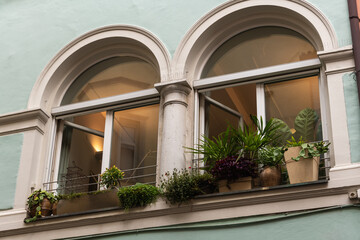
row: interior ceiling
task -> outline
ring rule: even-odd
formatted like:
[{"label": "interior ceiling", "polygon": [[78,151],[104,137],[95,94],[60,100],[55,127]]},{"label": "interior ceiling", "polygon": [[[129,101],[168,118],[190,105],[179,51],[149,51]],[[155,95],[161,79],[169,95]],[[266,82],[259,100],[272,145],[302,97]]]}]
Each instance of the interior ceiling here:
[{"label": "interior ceiling", "polygon": [[204,67],[203,77],[209,77],[265,67],[315,58],[317,57],[315,48],[301,35],[289,29],[278,27],[260,27],[239,34],[227,41],[216,50],[210,58],[205,68]]}]

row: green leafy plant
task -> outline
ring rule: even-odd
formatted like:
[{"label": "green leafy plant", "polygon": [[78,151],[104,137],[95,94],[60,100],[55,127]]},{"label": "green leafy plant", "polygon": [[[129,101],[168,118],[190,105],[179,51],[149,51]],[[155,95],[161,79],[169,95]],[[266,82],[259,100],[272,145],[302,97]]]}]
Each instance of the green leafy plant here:
[{"label": "green leafy plant", "polygon": [[150,204],[156,200],[160,193],[159,189],[157,187],[150,185],[138,183],[137,184],[120,188],[117,194],[120,202],[120,205],[127,210],[131,208],[138,207],[142,207],[146,206]]},{"label": "green leafy plant", "polygon": [[276,124],[272,118],[264,125],[262,118],[259,119],[255,116],[250,115],[251,118],[255,126],[250,126],[242,128],[234,129],[234,135],[240,149],[239,154],[240,157],[244,157],[253,160],[258,157],[258,151],[262,148],[268,145],[273,143],[279,136],[277,130],[280,126]]},{"label": "green leafy plant", "polygon": [[215,180],[209,173],[203,174],[196,173],[185,169],[180,170],[174,169],[172,173],[166,173],[164,177],[163,175],[160,182],[160,187],[162,194],[166,199],[166,200],[172,204],[180,204],[185,203],[192,199],[197,195],[214,192],[217,188]]},{"label": "green leafy plant", "polygon": [[101,184],[105,186],[107,187],[105,188],[115,188],[119,186],[121,186],[121,184],[120,180],[123,179],[124,175],[124,172],[119,169],[114,165],[114,166],[108,169],[107,167],[106,170],[102,175],[101,173]]},{"label": "green leafy plant", "polygon": [[283,146],[281,147],[274,147],[268,146],[264,148],[262,148],[259,152],[258,164],[259,163],[265,165],[263,166],[277,167],[281,165],[283,163],[284,159],[284,153],[287,149],[287,148]]},{"label": "green leafy plant", "polygon": [[278,125],[277,132],[279,138],[276,142],[276,146],[285,145],[287,141],[291,138],[298,139],[302,138],[306,142],[311,142],[316,140],[321,135],[320,131],[319,122],[319,118],[315,110],[309,108],[305,108],[299,112],[295,119],[294,124],[294,134],[291,130],[287,124],[283,121],[279,119],[274,119],[275,125]]},{"label": "green leafy plant", "polygon": [[329,145],[332,143],[327,143],[323,141],[321,141],[313,143],[314,147],[315,147],[319,154],[323,154],[328,152],[329,150]]},{"label": "green leafy plant", "polygon": [[95,195],[107,192],[109,192],[109,190],[98,190],[100,191],[88,192],[75,193],[65,194],[60,194],[55,196],[58,201],[61,200],[71,200],[82,197],[82,196],[89,195]]},{"label": "green leafy plant", "polygon": [[57,199],[53,194],[48,192],[44,190],[38,189],[40,190],[36,190],[28,197],[27,202],[28,212],[30,216],[30,218],[25,219],[25,223],[36,221],[37,219],[38,218],[42,216],[41,210],[41,206],[44,200],[45,199],[49,200],[51,204],[52,204],[57,201]]},{"label": "green leafy plant", "polygon": [[296,140],[293,135],[292,137],[291,135],[291,140],[287,140],[287,146],[289,147],[293,147],[302,146],[305,142],[305,140],[304,142],[301,136],[299,139],[300,140]]},{"label": "green leafy plant", "polygon": [[218,186],[215,179],[212,174],[206,173],[201,174],[199,173],[193,173],[192,176],[193,177],[196,184],[196,189],[198,193],[197,195],[204,194],[210,194],[215,192],[218,190]]},{"label": "green leafy plant", "polygon": [[301,144],[301,148],[298,156],[294,158],[293,156],[292,159],[293,160],[298,161],[302,158],[306,159],[307,158],[311,158],[318,157],[322,154],[328,152],[330,143],[326,143],[322,141],[314,143],[305,143]]},{"label": "green leafy plant", "polygon": [[203,161],[206,169],[211,169],[214,165],[216,161],[225,158],[225,157],[234,155],[239,151],[239,147],[234,136],[234,132],[229,124],[225,132],[220,133],[217,137],[210,138],[203,135],[203,139],[200,139],[200,144],[197,144],[195,148],[185,148],[191,151],[187,152],[198,154],[203,154]]}]

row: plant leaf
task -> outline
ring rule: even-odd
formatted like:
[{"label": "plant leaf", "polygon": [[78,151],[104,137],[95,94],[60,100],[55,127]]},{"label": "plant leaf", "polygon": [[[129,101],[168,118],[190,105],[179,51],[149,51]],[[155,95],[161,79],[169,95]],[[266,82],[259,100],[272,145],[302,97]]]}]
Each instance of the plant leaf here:
[{"label": "plant leaf", "polygon": [[296,132],[295,133],[295,137],[298,139],[302,136],[305,141],[310,142],[315,141],[315,129],[319,118],[315,110],[308,108],[304,108],[306,109],[301,110],[295,119],[295,128]]},{"label": "plant leaf", "polygon": [[291,139],[292,133],[290,129],[287,124],[283,121],[277,118],[273,118],[273,123],[275,127],[276,125],[276,130],[275,137],[276,135],[276,140],[274,143],[275,146],[283,146],[287,144],[287,141]]}]

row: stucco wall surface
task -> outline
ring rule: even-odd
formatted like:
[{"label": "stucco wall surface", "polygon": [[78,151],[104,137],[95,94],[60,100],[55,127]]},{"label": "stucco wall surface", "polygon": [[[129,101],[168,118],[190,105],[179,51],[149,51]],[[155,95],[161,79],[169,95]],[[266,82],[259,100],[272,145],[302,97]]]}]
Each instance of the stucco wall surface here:
[{"label": "stucco wall surface", "polygon": [[337,209],[296,215],[290,216],[284,215],[280,216],[260,217],[228,220],[216,221],[215,223],[189,224],[176,227],[163,228],[159,229],[150,229],[146,230],[107,236],[96,236],[85,238],[75,238],[78,239],[91,239],[114,240],[118,239],[127,240],[137,239],[158,240],[178,239],[185,240],[191,240],[195,239],[199,240],[240,239],[255,240],[262,239],[273,240],[284,239],[301,240],[305,239],[310,240],[320,240],[359,239],[357,230],[360,225],[360,217],[359,219],[360,209],[357,207],[349,207],[351,208]]},{"label": "stucco wall surface", "polygon": [[343,77],[344,93],[346,108],[348,128],[350,144],[351,158],[352,163],[360,163],[360,153],[359,149],[360,143],[360,108],[358,94],[356,78],[355,73],[345,74]]},{"label": "stucco wall surface", "polygon": [[[118,24],[125,24],[138,26],[146,29],[151,32],[163,42],[172,55],[187,31],[202,17],[212,9],[227,1],[224,0],[198,0],[194,1],[160,0],[155,1],[143,0],[109,0],[105,1],[89,0],[54,0],[50,1],[38,0],[0,0],[0,85],[0,114],[8,113],[25,109],[32,87],[42,71],[52,58],[67,44],[83,34],[99,27]],[[351,44],[346,0],[333,0],[330,5],[328,0],[310,0],[312,4],[322,11],[334,26],[341,46]]]},{"label": "stucco wall surface", "polygon": [[14,135],[1,136],[0,139],[0,185],[0,210],[9,209],[13,207],[17,177],[23,139],[23,134],[12,134]]}]

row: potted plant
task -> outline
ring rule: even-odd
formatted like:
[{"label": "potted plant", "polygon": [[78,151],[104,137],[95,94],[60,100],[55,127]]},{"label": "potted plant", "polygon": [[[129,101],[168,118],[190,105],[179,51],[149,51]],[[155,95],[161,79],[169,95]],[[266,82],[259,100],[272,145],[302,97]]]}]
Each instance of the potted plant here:
[{"label": "potted plant", "polygon": [[156,200],[160,193],[159,189],[157,187],[150,185],[140,183],[136,183],[136,184],[132,186],[128,186],[120,188],[117,194],[118,198],[119,198],[120,204],[123,208],[127,210],[131,208],[138,207],[142,207],[146,206],[150,204]]},{"label": "potted plant", "polygon": [[287,171],[289,176],[290,184],[314,181],[318,180],[319,167],[320,155],[328,152],[330,143],[322,141],[310,143],[306,143],[300,138],[297,142],[293,136],[292,140],[288,142],[288,150],[284,153]]},{"label": "potted plant", "polygon": [[234,129],[229,125],[225,131],[221,133],[216,137],[210,138],[206,136],[202,136],[202,139],[199,140],[201,144],[196,144],[195,148],[186,147],[190,153],[199,154],[203,156],[204,169],[208,171],[212,169],[217,161],[225,158],[229,156],[232,156],[237,154],[239,150],[239,146],[236,139],[234,135]]},{"label": "potted plant", "polygon": [[[251,115],[250,117],[254,125],[246,126],[243,129],[240,127],[236,129],[232,128],[233,136],[237,145],[238,149],[236,157],[230,156],[219,161],[216,164],[212,171],[213,175],[219,180],[219,191],[221,192],[225,191],[244,190],[252,188],[253,178],[257,177],[257,164],[258,154],[261,148],[273,143],[278,137],[277,132],[278,125],[271,118],[265,125],[261,117],[259,120],[256,116]],[[227,179],[223,178],[228,175]],[[227,174],[226,171],[230,171]]]},{"label": "potted plant", "polygon": [[101,175],[101,184],[104,186],[108,189],[112,189],[116,188],[121,187],[121,182],[120,182],[124,177],[124,172],[119,169],[114,165],[114,166],[110,168],[106,168],[106,171],[102,174]]},{"label": "potted plant", "polygon": [[233,129],[234,134],[233,135],[235,139],[238,146],[239,152],[238,150],[239,155],[249,159],[254,160],[258,158],[258,153],[260,149],[275,142],[280,136],[278,129],[281,126],[273,120],[275,119],[271,119],[264,124],[262,118],[258,119],[256,116],[250,115],[251,119],[253,123],[253,126],[248,126],[243,129],[240,127],[236,129]]},{"label": "potted plant", "polygon": [[53,194],[48,192],[40,189],[35,191],[29,196],[27,200],[28,214],[29,218],[26,219],[25,222],[30,222],[35,221],[40,217],[50,216],[52,213],[52,205],[56,202],[56,198]]},{"label": "potted plant", "polygon": [[276,147],[269,146],[262,148],[259,152],[259,154],[258,163],[262,165],[262,170],[260,174],[260,181],[262,186],[266,187],[280,185],[281,181],[281,167],[284,162],[284,152],[288,149],[283,146],[281,147]]},{"label": "potted plant", "polygon": [[117,195],[118,188],[121,186],[120,180],[124,178],[124,172],[119,169],[115,166],[107,169],[101,176],[100,184],[107,189],[91,192],[74,193],[68,194],[63,194],[58,196],[59,202],[57,205],[57,214],[61,215],[80,212],[84,212],[97,209],[101,209],[115,207],[119,206],[119,201]]},{"label": "potted plant", "polygon": [[226,192],[243,190],[252,189],[252,177],[255,177],[257,174],[257,164],[251,159],[241,157],[234,155],[236,156],[230,156],[216,162],[214,167],[212,168],[211,173],[219,182],[219,192]]},{"label": "potted plant", "polygon": [[162,194],[165,198],[170,204],[180,204],[188,202],[192,199],[197,195],[213,193],[217,190],[217,185],[214,178],[211,174],[207,173],[202,174],[188,170],[184,169],[180,170],[174,169],[172,173],[167,172],[161,179],[160,183],[160,187]]}]

